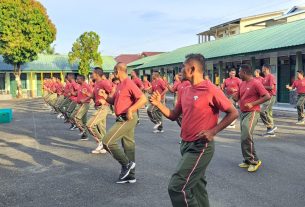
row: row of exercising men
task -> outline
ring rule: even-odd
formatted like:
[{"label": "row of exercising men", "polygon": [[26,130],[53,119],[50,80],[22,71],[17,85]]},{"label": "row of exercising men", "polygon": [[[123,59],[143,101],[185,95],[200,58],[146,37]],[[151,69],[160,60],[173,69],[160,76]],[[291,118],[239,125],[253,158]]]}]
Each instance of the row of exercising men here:
[{"label": "row of exercising men", "polygon": [[[209,81],[204,79],[204,70],[205,60],[203,56],[199,54],[191,54],[186,57],[184,64],[182,79],[189,83],[184,87],[180,87],[177,96],[177,101],[173,110],[168,109],[164,104],[164,95],[157,90],[154,90],[150,99],[151,105],[158,109],[164,116],[172,120],[178,120],[182,114],[181,125],[181,136],[182,140],[181,147],[182,157],[178,165],[177,171],[173,174],[168,189],[173,206],[209,206],[206,188],[205,171],[213,155],[214,149],[214,136],[219,132],[230,125],[238,117],[238,112],[231,102],[222,91]],[[118,63],[114,70],[114,74],[119,79],[117,88],[109,92],[102,88],[97,88],[97,93],[102,99],[105,104],[113,104],[117,118],[115,123],[105,135],[102,140],[104,149],[108,151],[122,166],[121,174],[117,183],[135,183],[135,161],[134,152],[135,148],[134,137],[134,130],[138,120],[137,112],[146,102],[146,98],[140,88],[132,81],[128,78],[126,65],[122,63]],[[241,122],[241,139],[242,153],[244,160],[239,166],[246,169],[250,172],[255,172],[262,163],[258,158],[254,147],[253,136],[254,129],[258,120],[261,105],[271,100],[270,94],[261,82],[253,78],[253,72],[251,67],[247,65],[242,65],[239,72],[242,82],[240,86],[233,96],[233,100],[239,102]],[[218,123],[219,111],[225,112],[226,116]],[[118,141],[121,141],[123,150],[118,146]],[[88,89],[80,91],[87,95]],[[173,87],[165,86],[169,89],[173,89]],[[158,73],[154,73],[157,77],[158,81]],[[96,68],[93,74],[96,74]]]}]

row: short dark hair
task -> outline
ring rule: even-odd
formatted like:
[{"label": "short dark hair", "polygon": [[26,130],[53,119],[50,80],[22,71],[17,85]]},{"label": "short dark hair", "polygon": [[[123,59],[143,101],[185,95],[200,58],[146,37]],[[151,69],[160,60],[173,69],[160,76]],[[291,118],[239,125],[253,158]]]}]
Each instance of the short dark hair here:
[{"label": "short dark hair", "polygon": [[243,64],[240,66],[240,70],[241,70],[247,74],[248,75],[253,75],[253,70],[251,66],[247,64]]},{"label": "short dark hair", "polygon": [[300,70],[298,70],[297,73],[302,74],[300,75],[304,76],[304,71]]},{"label": "short dark hair", "polygon": [[192,54],[194,53],[186,55],[185,59],[186,57],[185,63],[186,61],[186,63],[190,61],[195,61],[201,65],[201,66],[204,73],[205,65],[205,57],[201,54]]},{"label": "short dark hair", "polygon": [[80,78],[84,81],[85,80],[85,76],[80,74],[79,74],[76,76]]},{"label": "short dark hair", "polygon": [[236,70],[237,69],[234,68],[230,69],[230,72],[236,72]]},{"label": "short dark hair", "polygon": [[113,84],[115,81],[119,81],[119,79],[115,77],[115,78],[112,79]]},{"label": "short dark hair", "polygon": [[271,67],[269,64],[268,64],[263,64],[263,67],[268,68],[270,71]]},{"label": "short dark hair", "polygon": [[98,76],[102,77],[104,74],[103,69],[99,67],[95,67],[97,68],[94,68],[94,74],[95,72]]}]

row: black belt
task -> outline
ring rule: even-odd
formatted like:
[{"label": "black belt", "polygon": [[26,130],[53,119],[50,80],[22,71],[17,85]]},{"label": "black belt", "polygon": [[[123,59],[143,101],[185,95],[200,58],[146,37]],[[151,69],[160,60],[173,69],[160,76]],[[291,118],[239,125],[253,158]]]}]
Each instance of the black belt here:
[{"label": "black belt", "polygon": [[128,120],[128,119],[126,114],[122,114],[118,116],[117,115],[116,122],[124,122]]}]

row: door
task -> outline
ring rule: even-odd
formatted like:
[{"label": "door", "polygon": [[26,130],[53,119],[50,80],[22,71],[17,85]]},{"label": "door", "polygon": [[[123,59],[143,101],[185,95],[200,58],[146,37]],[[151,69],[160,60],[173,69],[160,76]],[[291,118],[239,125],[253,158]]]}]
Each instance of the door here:
[{"label": "door", "polygon": [[13,98],[14,97],[15,99],[17,90],[17,85],[15,79],[15,77],[13,73],[10,73],[10,92]]},{"label": "door", "polygon": [[289,92],[286,88],[286,85],[290,84],[291,80],[290,76],[291,72],[290,65],[288,64],[281,64],[283,65],[279,65],[278,70],[278,102],[283,103],[289,103]]},{"label": "door", "polygon": [[42,88],[41,75],[42,74],[38,73],[36,75],[36,79],[37,87],[36,85],[37,91],[36,89],[37,93],[36,96],[39,97],[43,96],[42,95]]}]

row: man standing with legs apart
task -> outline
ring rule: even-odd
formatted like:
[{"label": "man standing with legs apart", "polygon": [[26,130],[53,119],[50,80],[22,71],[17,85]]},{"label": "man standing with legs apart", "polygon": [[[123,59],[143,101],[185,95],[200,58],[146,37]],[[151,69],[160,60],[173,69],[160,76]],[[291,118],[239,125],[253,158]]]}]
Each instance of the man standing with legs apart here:
[{"label": "man standing with legs apart", "polygon": [[95,105],[96,112],[92,115],[87,124],[87,128],[89,132],[95,139],[97,141],[98,145],[96,149],[91,152],[94,154],[104,154],[107,152],[106,151],[103,147],[103,143],[102,141],[106,133],[106,121],[109,108],[108,104],[104,98],[105,97],[103,97],[99,95],[99,90],[103,90],[108,94],[110,94],[112,90],[112,86],[110,85],[109,81],[105,80],[102,80],[103,72],[102,68],[96,67],[93,72],[92,77],[95,83],[94,85],[93,92],[91,95],[92,99],[93,98]]},{"label": "man standing with legs apart", "polygon": [[260,166],[262,162],[258,158],[255,151],[253,137],[253,133],[258,121],[260,108],[260,104],[262,104],[270,100],[270,96],[268,92],[261,83],[253,77],[253,72],[251,66],[247,65],[241,65],[239,74],[243,82],[241,83],[239,91],[235,95],[234,99],[239,102],[241,113],[240,117],[241,139],[241,144],[242,154],[245,160],[238,166],[242,168],[247,168],[248,172],[253,172],[257,171]]},{"label": "man standing with legs apart", "polygon": [[[180,148],[182,157],[178,164],[176,172],[173,174],[168,187],[169,194],[174,207],[209,207],[208,195],[206,189],[205,171],[213,156],[214,150],[214,136],[219,132],[225,128],[234,120],[238,117],[238,112],[230,101],[223,92],[209,81],[203,79],[205,67],[205,58],[200,54],[191,54],[186,57],[183,70],[184,77],[191,82],[191,86],[184,89],[179,94],[177,104],[173,110],[168,109],[163,103],[161,94],[157,91],[152,95],[151,100],[152,104],[159,108],[166,117],[173,121],[177,119],[182,114],[183,116],[181,130],[182,143]],[[217,124],[220,110],[227,113],[221,122]]]},{"label": "man standing with legs apart", "polygon": [[267,128],[267,130],[265,134],[262,135],[265,137],[275,137],[275,130],[278,128],[274,125],[273,114],[273,107],[275,103],[276,99],[276,83],[274,75],[271,74],[271,69],[270,65],[266,64],[264,64],[262,68],[262,73],[263,71],[265,78],[264,76],[263,84],[265,88],[269,93],[271,99],[263,104],[262,103],[261,109],[260,116],[264,124]]},{"label": "man standing with legs apart", "polygon": [[305,101],[305,83],[304,72],[302,71],[297,71],[297,79],[299,80],[295,80],[292,86],[286,85],[287,89],[291,90],[296,89],[298,94],[297,106],[298,116],[298,122],[296,122],[297,125],[301,125],[305,124],[305,115],[304,111]]},{"label": "man standing with legs apart", "polygon": [[[164,132],[163,127],[162,113],[161,112],[157,107],[151,104],[150,105],[147,110],[148,115],[151,121],[155,124],[154,129],[154,133],[162,133]],[[166,84],[162,78],[161,77],[159,72],[158,71],[154,71],[153,74],[152,88],[150,92],[153,93],[157,91],[161,94],[162,102],[165,103],[165,95],[168,89],[167,88]]]},{"label": "man standing with legs apart", "polygon": [[89,84],[85,82],[85,76],[83,75],[78,75],[77,78],[77,83],[80,85],[78,89],[77,96],[77,106],[73,112],[71,116],[71,119],[75,122],[73,123],[77,126],[81,133],[81,140],[88,140],[88,131],[86,127],[87,119],[87,115],[90,105],[91,96],[87,94],[92,94],[91,88]]},{"label": "man standing with legs apart", "polygon": [[[115,94],[108,96],[104,90],[100,90],[100,95],[102,95],[109,104],[114,104],[114,108],[116,116],[117,116],[115,124],[109,129],[104,138],[104,148],[122,165],[121,173],[117,182],[118,183],[136,183],[135,174],[135,142],[134,135],[135,129],[137,122],[137,110],[144,106],[147,101],[146,97],[142,92],[135,84],[132,80],[128,78],[127,69],[126,64],[122,63],[118,63],[114,69],[114,73],[116,77],[120,82],[116,88]],[[123,150],[119,146],[118,142],[121,142]]]},{"label": "man standing with legs apart", "polygon": [[[240,83],[241,85],[241,81],[240,79],[236,77],[236,71],[233,67],[233,69],[231,69],[229,75],[230,77],[226,79],[225,80],[223,85],[223,89],[225,92],[225,93],[229,99],[233,104],[236,108],[237,105],[235,101],[233,99],[233,94],[237,92],[239,89]],[[235,120],[227,127],[230,128],[235,128],[235,124],[236,120]]]}]

